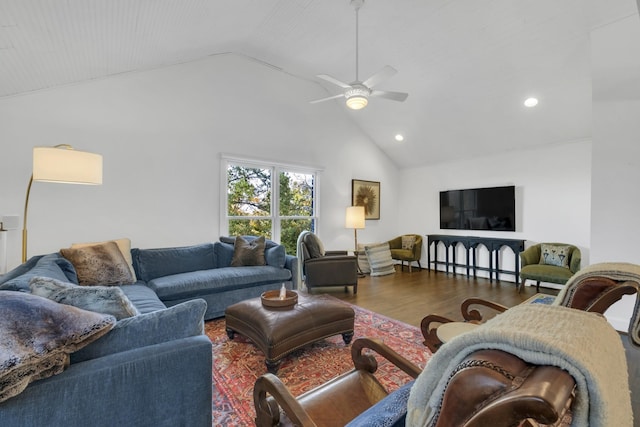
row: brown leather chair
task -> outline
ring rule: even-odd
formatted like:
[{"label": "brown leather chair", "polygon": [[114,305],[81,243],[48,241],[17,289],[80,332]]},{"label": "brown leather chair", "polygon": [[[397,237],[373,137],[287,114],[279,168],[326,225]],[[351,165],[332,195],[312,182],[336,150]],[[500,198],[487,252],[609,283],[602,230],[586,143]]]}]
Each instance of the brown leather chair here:
[{"label": "brown leather chair", "polygon": [[357,293],[358,266],[356,256],[349,256],[346,251],[325,251],[320,239],[313,233],[306,231],[301,233],[298,239],[298,247],[297,254],[300,265],[300,269],[303,279],[308,290],[318,287],[323,287],[344,286],[346,291],[348,286],[353,286],[353,294]]},{"label": "brown leather chair", "polygon": [[[637,294],[640,288],[640,277],[636,276],[634,270],[640,270],[640,266],[619,264],[603,263],[590,266],[589,269],[582,270],[570,279],[564,292],[557,297],[562,299],[556,303],[570,308],[603,314],[610,306],[621,299],[623,295],[630,295]],[[421,320],[421,331],[425,339],[424,343],[432,352],[436,352],[443,343],[438,334],[438,327],[443,324],[457,321],[435,314],[430,314]],[[500,312],[506,311],[509,307],[493,302],[478,298],[468,298],[461,303],[461,313],[465,322],[480,324],[484,318],[478,309],[472,309],[472,306],[482,306]],[[611,264],[629,271],[618,271],[616,276],[618,280],[614,280],[604,273]],[[635,321],[631,321],[629,335],[634,341],[636,334],[631,329]],[[602,268],[603,274],[598,276],[598,268]]]},{"label": "brown leather chair", "polygon": [[[450,378],[441,401],[436,427],[455,426],[509,426],[558,425],[570,409],[575,386],[573,378],[565,371],[556,367],[531,365],[511,354],[498,350],[481,350],[472,354],[460,363]],[[363,354],[363,349],[372,349],[415,379],[421,373],[420,369],[379,341],[361,337],[352,344],[352,356],[355,369],[332,380],[327,383],[296,398],[275,375],[265,374],[256,381],[254,389],[254,403],[256,411],[256,426],[261,427],[286,426],[293,425],[307,427],[324,426],[328,427],[343,426],[358,417],[359,425],[368,425],[367,419],[375,418],[379,423],[381,414],[375,412],[375,406],[389,395],[373,374],[378,366],[372,354]],[[385,407],[384,415],[389,416],[389,408],[397,409],[388,425],[404,425],[407,392],[405,398]]]}]

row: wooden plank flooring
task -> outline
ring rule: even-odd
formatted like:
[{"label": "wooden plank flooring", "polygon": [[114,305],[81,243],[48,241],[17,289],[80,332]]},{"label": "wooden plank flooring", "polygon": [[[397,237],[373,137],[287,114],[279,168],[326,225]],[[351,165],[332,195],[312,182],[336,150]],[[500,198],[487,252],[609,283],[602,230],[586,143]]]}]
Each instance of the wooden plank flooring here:
[{"label": "wooden plank flooring", "polygon": [[[521,303],[536,293],[535,287],[526,287],[521,293],[517,292],[515,283],[491,281],[484,278],[468,278],[463,274],[454,275],[441,272],[414,269],[410,274],[406,268],[401,272],[398,265],[396,274],[379,277],[366,276],[359,279],[358,293],[354,296],[350,287],[348,294],[341,288],[323,288],[322,291],[356,305],[415,326],[419,326],[421,319],[428,314],[439,314],[454,319],[462,319],[460,312],[460,305],[463,300],[471,296],[487,299],[511,307]],[[556,295],[556,290],[541,288],[540,292]],[[494,311],[488,311],[486,315],[494,315]]]},{"label": "wooden plank flooring", "polygon": [[[366,276],[359,279],[358,293],[354,296],[350,287],[346,294],[343,288],[322,288],[313,293],[327,293],[343,300],[400,321],[419,327],[421,319],[428,314],[438,314],[454,319],[462,320],[460,305],[463,300],[469,297],[478,297],[494,301],[509,307],[515,306],[537,293],[534,287],[526,287],[521,293],[517,292],[515,284],[511,282],[499,282],[481,278],[468,278],[463,274],[454,275],[441,272],[414,269],[410,274],[405,266],[404,272],[397,266],[397,273],[389,276],[377,277]],[[630,344],[626,334],[620,334],[626,351],[635,427],[640,427],[640,349]],[[556,295],[558,291],[546,288],[540,288],[541,293]],[[482,313],[484,318],[488,318],[496,314],[492,309]]]}]

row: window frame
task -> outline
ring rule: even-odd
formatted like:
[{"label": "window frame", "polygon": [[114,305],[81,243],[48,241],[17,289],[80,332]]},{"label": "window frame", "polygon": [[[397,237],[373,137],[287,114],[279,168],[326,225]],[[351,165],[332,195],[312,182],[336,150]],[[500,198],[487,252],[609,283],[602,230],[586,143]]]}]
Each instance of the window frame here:
[{"label": "window frame", "polygon": [[[236,219],[244,219],[271,220],[271,240],[281,244],[281,220],[297,219],[311,220],[314,225],[314,233],[318,232],[320,220],[319,212],[320,200],[319,193],[321,168],[298,164],[286,163],[222,154],[220,164],[220,235],[229,236],[229,221]],[[269,169],[271,174],[271,203],[269,216],[229,216],[228,211],[228,179],[227,170],[230,165],[251,168]],[[312,216],[280,216],[280,196],[279,189],[281,172],[305,174],[313,175],[313,187]]]}]

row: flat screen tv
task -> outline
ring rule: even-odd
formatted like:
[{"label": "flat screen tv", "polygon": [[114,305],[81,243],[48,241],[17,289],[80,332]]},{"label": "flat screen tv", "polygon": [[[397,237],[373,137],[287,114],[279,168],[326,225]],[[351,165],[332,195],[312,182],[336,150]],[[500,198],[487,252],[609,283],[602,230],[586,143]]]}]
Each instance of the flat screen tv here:
[{"label": "flat screen tv", "polygon": [[515,186],[505,186],[501,187],[481,188],[444,191],[440,191],[440,229],[448,229],[488,230],[503,231],[515,231]]}]

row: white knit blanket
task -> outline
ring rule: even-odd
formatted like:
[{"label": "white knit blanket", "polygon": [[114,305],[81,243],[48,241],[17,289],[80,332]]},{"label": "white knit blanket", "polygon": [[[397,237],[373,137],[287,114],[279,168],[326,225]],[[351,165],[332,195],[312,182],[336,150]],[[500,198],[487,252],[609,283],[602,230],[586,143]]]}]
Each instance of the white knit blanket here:
[{"label": "white knit blanket", "polygon": [[460,335],[441,347],[429,361],[411,389],[406,425],[424,427],[433,425],[444,389],[450,372],[468,355],[480,349],[498,349],[511,353],[532,364],[559,366],[569,372],[576,381],[577,387],[573,410],[572,426],[609,427],[632,427],[633,423],[625,352],[618,334],[601,315],[563,307],[537,304],[523,304],[512,308],[492,319],[470,332]]},{"label": "white knit blanket", "polygon": [[[640,266],[635,264],[616,262],[604,262],[590,265],[582,269],[571,277],[555,299],[554,305],[561,305],[568,306],[573,294],[575,286],[583,280],[588,278],[597,277],[603,277],[618,281],[629,281],[634,282],[640,285]],[[640,298],[636,297],[636,301],[632,317],[629,324],[628,333],[630,338],[636,345],[640,345]]]}]

